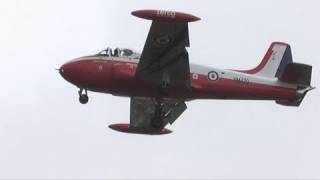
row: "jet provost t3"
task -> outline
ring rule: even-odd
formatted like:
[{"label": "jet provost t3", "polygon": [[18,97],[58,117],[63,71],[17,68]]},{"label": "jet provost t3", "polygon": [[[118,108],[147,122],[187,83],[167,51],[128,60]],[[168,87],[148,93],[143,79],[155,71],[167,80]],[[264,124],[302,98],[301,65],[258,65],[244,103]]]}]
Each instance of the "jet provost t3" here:
[{"label": "jet provost t3", "polygon": [[179,12],[156,10],[139,10],[131,13],[135,16],[153,21],[141,54],[125,48],[107,49],[95,55],[78,58],[64,64],[59,70],[64,79],[79,87],[79,102],[85,105],[88,101],[87,90],[131,98],[130,123],[109,125],[112,129],[123,132],[145,134],[166,134],[172,132],[164,127],[168,124],[172,124],[186,109],[186,101],[198,99],[226,99],[249,100],[273,100],[279,104],[289,106],[299,106],[308,91],[314,88],[310,86],[312,66],[293,62],[290,45],[282,42],[273,42],[259,65],[251,70],[226,70],[193,64],[190,64],[186,47],[190,47],[189,38],[188,23],[200,20],[197,16]]}]

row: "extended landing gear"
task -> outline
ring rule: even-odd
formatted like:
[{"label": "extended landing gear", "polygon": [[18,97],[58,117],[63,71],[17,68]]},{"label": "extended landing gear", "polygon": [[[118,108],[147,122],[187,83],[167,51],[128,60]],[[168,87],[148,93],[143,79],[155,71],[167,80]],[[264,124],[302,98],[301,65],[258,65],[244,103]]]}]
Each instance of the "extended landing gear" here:
[{"label": "extended landing gear", "polygon": [[[79,102],[82,104],[87,104],[89,100],[89,98],[87,94],[87,90],[82,88],[81,87],[78,93],[79,93]],[[84,94],[83,92],[84,89]]]},{"label": "extended landing gear", "polygon": [[162,129],[164,124],[164,113],[163,109],[164,103],[163,105],[162,99],[157,99],[156,102],[154,117],[151,119],[150,124],[153,128],[158,129]]},{"label": "extended landing gear", "polygon": [[150,122],[151,127],[155,128],[156,129],[161,130],[165,125],[164,121],[165,117],[164,103],[162,98],[161,97],[167,96],[169,92],[170,85],[169,81],[170,82],[168,74],[164,74],[163,80],[160,84],[159,86],[159,90],[160,96],[157,98],[156,99],[154,115]]},{"label": "extended landing gear", "polygon": [[168,82],[164,81],[162,81],[159,88],[159,91],[162,96],[164,96],[168,95],[169,91],[169,87],[170,87]]}]

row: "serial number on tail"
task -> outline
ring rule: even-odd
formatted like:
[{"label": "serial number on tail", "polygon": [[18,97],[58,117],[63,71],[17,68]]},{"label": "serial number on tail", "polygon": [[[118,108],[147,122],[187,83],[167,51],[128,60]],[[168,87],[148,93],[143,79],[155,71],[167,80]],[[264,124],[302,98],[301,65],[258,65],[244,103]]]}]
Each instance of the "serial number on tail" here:
[{"label": "serial number on tail", "polygon": [[247,78],[238,77],[234,77],[234,79],[233,80],[237,82],[244,83],[250,83],[250,80]]}]

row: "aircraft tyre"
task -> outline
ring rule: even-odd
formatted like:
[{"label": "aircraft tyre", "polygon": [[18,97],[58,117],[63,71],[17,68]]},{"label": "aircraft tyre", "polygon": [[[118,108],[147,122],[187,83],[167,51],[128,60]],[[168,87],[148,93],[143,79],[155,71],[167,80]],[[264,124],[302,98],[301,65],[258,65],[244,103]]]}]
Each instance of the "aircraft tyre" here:
[{"label": "aircraft tyre", "polygon": [[82,104],[87,104],[89,100],[88,95],[84,94],[82,95],[80,95],[79,98],[79,102]]}]

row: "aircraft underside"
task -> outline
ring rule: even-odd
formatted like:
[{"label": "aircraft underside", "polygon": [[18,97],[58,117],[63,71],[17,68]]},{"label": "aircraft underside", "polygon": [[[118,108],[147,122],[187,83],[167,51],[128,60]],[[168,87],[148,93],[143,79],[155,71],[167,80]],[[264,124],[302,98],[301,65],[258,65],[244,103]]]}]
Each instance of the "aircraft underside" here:
[{"label": "aircraft underside", "polygon": [[86,104],[89,100],[88,91],[107,93],[117,96],[130,97],[130,124],[113,124],[109,128],[123,132],[145,134],[166,134],[172,132],[164,128],[168,124],[173,124],[187,108],[185,101],[200,99],[228,99],[251,100],[273,100],[282,105],[289,106],[299,106],[308,91],[314,88],[310,86],[312,66],[293,62],[290,45],[280,42],[272,43],[260,64],[255,68],[246,71],[236,70],[222,70],[204,66],[189,64],[189,57],[186,47],[190,47],[188,24],[201,19],[189,14],[171,11],[151,10],[142,10],[131,13],[135,16],[153,21],[141,55],[129,49],[121,49],[117,48],[113,50],[109,48],[95,55],[78,58],[63,65],[59,71],[62,77],[79,88],[79,103]]}]

